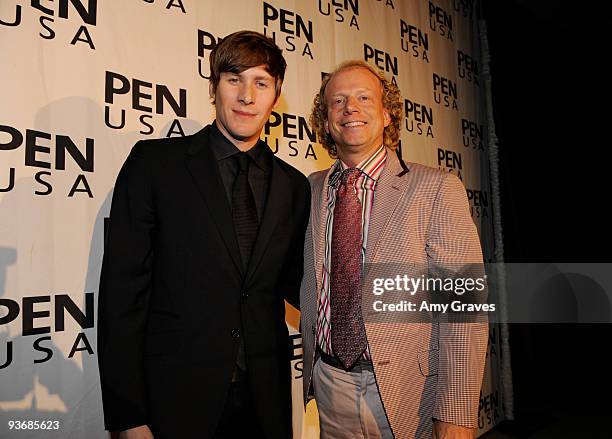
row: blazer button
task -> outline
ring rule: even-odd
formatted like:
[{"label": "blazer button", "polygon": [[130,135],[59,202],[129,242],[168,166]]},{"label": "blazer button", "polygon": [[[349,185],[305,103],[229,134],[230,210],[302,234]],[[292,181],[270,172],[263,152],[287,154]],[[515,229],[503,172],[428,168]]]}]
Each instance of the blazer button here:
[{"label": "blazer button", "polygon": [[249,291],[243,291],[241,295],[242,297],[242,299],[247,299],[249,295],[248,292]]},{"label": "blazer button", "polygon": [[231,332],[231,337],[235,339],[241,338],[240,337],[240,330],[238,329],[232,329]]}]

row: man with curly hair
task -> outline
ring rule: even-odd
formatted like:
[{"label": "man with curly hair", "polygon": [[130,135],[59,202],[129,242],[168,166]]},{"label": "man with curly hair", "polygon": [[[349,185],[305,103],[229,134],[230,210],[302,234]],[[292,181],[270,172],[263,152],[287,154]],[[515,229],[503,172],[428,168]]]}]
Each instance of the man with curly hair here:
[{"label": "man with curly hair", "polygon": [[300,292],[304,357],[304,401],[315,397],[319,413],[321,438],[472,438],[477,424],[479,392],[483,373],[488,333],[487,322],[473,323],[451,322],[441,317],[425,322],[410,323],[382,318],[372,321],[362,306],[362,287],[369,266],[389,264],[405,264],[430,272],[441,266],[463,266],[482,263],[482,254],[476,228],[471,218],[465,190],[460,180],[452,174],[414,163],[406,164],[395,152],[399,142],[402,107],[399,90],[379,71],[363,61],[346,61],[325,78],[314,100],[311,123],[319,139],[331,156],[338,159],[331,168],[311,175],[311,210],[305,245],[304,276]]}]

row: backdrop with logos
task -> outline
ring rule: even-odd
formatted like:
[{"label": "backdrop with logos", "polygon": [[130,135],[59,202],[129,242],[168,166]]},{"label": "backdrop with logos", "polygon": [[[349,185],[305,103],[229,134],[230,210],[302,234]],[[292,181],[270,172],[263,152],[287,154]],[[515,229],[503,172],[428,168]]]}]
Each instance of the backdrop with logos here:
[{"label": "backdrop with logos", "polygon": [[[500,236],[496,191],[494,143],[486,96],[486,82],[477,5],[469,0],[161,0],[106,1],[88,0],[3,0],[0,4],[0,204],[0,437],[12,437],[17,421],[27,422],[18,437],[79,438],[105,438],[96,353],[96,310],[105,221],[108,216],[114,181],[125,158],[138,139],[190,135],[215,118],[208,94],[209,54],[220,38],[239,29],[253,29],[274,38],[289,62],[281,100],[261,135],[273,152],[308,175],[333,163],[306,122],[323,74],[345,59],[362,59],[380,68],[402,91],[404,106],[400,152],[403,158],[457,174],[465,185],[474,222],[478,226],[486,261],[499,261]],[[491,325],[487,365],[482,387],[479,418],[480,434],[504,419],[502,362],[503,326]],[[287,321],[293,335],[294,436],[310,439],[318,437],[316,403],[312,401],[304,414],[301,392],[301,350],[297,311],[289,309]],[[45,430],[35,429],[35,421],[46,421]]]}]

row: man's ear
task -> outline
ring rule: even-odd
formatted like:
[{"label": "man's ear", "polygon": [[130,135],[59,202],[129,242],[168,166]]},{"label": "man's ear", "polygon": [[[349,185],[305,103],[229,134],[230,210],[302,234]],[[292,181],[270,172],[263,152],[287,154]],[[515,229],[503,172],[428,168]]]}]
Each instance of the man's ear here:
[{"label": "man's ear", "polygon": [[388,110],[387,109],[383,109],[383,111],[384,127],[385,127],[389,126],[391,122],[391,116]]},{"label": "man's ear", "polygon": [[209,82],[209,94],[210,98],[214,101],[215,97],[215,90],[214,86],[212,82]]}]

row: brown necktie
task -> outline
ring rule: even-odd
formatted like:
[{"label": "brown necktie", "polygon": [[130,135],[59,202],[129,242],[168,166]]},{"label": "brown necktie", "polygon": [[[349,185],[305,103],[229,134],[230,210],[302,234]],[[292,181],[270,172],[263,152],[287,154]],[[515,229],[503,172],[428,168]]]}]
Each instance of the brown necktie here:
[{"label": "brown necktie", "polygon": [[355,364],[366,349],[367,344],[361,306],[361,298],[360,281],[362,257],[362,229],[361,206],[354,189],[355,182],[361,171],[355,168],[350,168],[345,170],[341,176],[335,202],[332,233],[331,258],[331,315],[332,323],[331,328],[332,348],[336,356],[347,370]]}]

